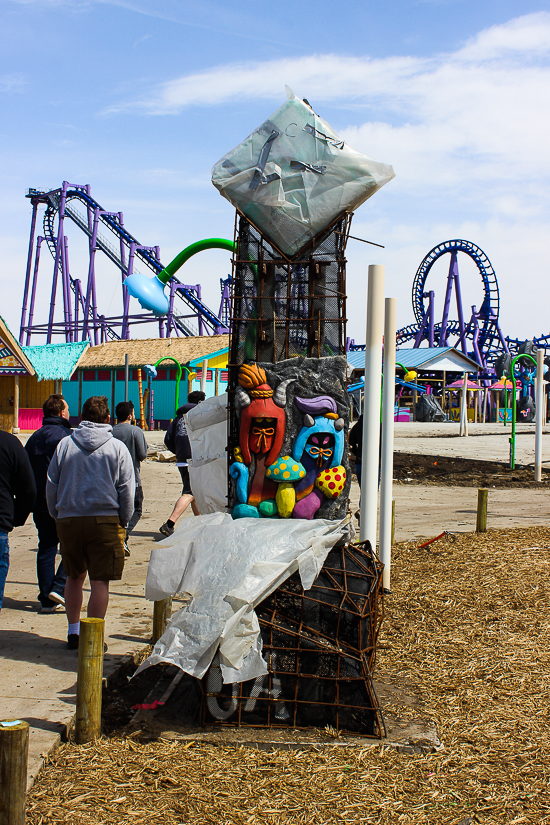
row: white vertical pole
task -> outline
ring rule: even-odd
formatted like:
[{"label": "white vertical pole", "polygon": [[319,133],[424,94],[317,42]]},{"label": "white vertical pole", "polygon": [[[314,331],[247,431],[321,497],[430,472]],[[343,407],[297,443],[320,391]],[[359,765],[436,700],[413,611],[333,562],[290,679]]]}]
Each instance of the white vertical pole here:
[{"label": "white vertical pole", "polygon": [[200,382],[200,390],[206,394],[206,382],[208,366],[208,360],[204,359],[202,363],[202,372]]},{"label": "white vertical pole", "polygon": [[361,503],[360,524],[360,541],[369,540],[374,551],[376,544],[378,475],[380,434],[381,381],[384,307],[384,265],[369,265],[368,272],[367,310],[365,361],[365,379],[364,392]]},{"label": "white vertical pole", "polygon": [[395,390],[396,326],[396,298],[386,298],[385,303],[384,343],[382,440],[381,457],[380,508],[380,560],[384,564],[383,579],[383,590],[390,592],[392,533],[392,502],[393,468],[394,424]]},{"label": "white vertical pole", "polygon": [[543,421],[544,412],[543,391],[544,387],[543,382],[544,358],[545,352],[543,348],[538,348],[536,355],[537,364],[536,383],[536,427],[535,450],[535,481],[539,483],[542,479],[542,443]]}]

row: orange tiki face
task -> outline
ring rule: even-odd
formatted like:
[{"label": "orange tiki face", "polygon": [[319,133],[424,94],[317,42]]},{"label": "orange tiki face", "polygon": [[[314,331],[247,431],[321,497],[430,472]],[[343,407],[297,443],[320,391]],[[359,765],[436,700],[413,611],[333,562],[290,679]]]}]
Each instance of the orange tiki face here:
[{"label": "orange tiki face", "polygon": [[270,451],[272,446],[276,431],[277,422],[275,418],[269,417],[256,417],[252,419],[249,437],[249,443],[250,451],[255,454],[266,453]]},{"label": "orange tiki face", "polygon": [[265,371],[256,365],[244,364],[239,371],[239,388],[241,408],[239,443],[242,451],[243,463],[250,465],[252,454],[266,456],[265,463],[267,467],[276,460],[284,439],[286,418],[284,408],[286,401],[286,387],[289,381],[282,382],[275,393],[267,382]]}]

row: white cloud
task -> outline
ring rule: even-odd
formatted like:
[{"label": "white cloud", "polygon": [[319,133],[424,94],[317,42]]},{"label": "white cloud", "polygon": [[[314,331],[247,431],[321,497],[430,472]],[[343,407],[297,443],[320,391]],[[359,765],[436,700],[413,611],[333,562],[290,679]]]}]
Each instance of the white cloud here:
[{"label": "white cloud", "polygon": [[[227,65],[166,82],[141,101],[119,107],[157,115],[176,114],[191,106],[217,106],[243,100],[266,99],[281,102],[285,82],[321,109],[321,102],[340,105],[349,125],[340,130],[353,146],[386,161],[392,161],[404,185],[417,186],[430,175],[447,185],[498,180],[520,184],[532,170],[535,158],[539,175],[550,173],[550,154],[546,148],[550,122],[550,12],[524,16],[480,33],[457,52],[428,58],[398,57],[376,59],[330,55],[319,55],[254,63]],[[363,109],[368,111],[369,121],[361,124]]]},{"label": "white cloud", "polygon": [[9,94],[19,93],[22,92],[26,84],[26,82],[22,74],[18,73],[0,75],[0,93]]}]

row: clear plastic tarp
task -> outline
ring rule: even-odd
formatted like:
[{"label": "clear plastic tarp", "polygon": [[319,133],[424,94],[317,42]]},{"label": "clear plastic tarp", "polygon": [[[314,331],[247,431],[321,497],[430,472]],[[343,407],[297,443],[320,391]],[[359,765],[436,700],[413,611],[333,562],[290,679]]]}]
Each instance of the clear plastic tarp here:
[{"label": "clear plastic tarp", "polygon": [[228,402],[227,393],[207,399],[192,409],[186,416],[187,432],[191,446],[192,458],[189,464],[190,484],[200,513],[224,512],[227,504],[228,477],[227,472],[227,408]]},{"label": "clear plastic tarp", "polygon": [[310,106],[287,88],[288,101],[244,141],[220,160],[212,169],[212,182],[227,199],[236,207],[286,256],[292,257],[343,212],[354,210],[395,176],[393,168],[352,149],[337,134],[326,121],[317,116]]},{"label": "clear plastic tarp", "polygon": [[179,595],[185,599],[185,604],[172,618],[170,625],[137,672],[161,662],[171,663],[197,678],[203,678],[217,651],[224,683],[242,682],[266,674],[268,669],[261,653],[262,646],[259,623],[254,608],[298,570],[305,590],[310,589],[331,549],[340,540],[352,540],[354,532],[349,516],[339,522],[327,520],[286,520],[245,518],[236,520],[226,513],[212,513],[183,521],[173,536],[157,544],[151,553],[146,584],[146,599],[157,600]]}]

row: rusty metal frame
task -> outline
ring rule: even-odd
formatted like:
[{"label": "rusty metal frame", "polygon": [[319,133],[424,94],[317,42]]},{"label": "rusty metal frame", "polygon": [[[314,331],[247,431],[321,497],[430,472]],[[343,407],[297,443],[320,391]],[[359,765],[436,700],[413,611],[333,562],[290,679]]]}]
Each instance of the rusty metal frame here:
[{"label": "rusty metal frame", "polygon": [[[297,572],[256,608],[262,634],[263,652],[269,671],[266,677],[235,685],[227,685],[217,691],[209,690],[209,673],[203,680],[202,724],[246,727],[295,728],[324,727],[329,724],[339,731],[382,738],[385,734],[384,722],[372,680],[378,635],[383,617],[382,565],[372,552],[368,541],[333,549],[312,589],[304,592]],[[213,698],[226,709],[235,708],[226,719],[218,719],[208,710]],[[310,672],[309,661],[318,662],[318,672]],[[310,621],[314,612],[320,617],[316,626]],[[310,717],[313,724],[304,723]],[[321,693],[321,698],[310,695]],[[350,700],[352,695],[361,699]]]}]

